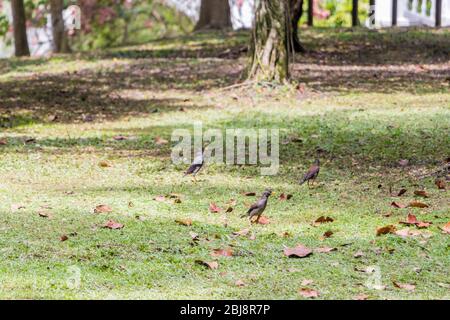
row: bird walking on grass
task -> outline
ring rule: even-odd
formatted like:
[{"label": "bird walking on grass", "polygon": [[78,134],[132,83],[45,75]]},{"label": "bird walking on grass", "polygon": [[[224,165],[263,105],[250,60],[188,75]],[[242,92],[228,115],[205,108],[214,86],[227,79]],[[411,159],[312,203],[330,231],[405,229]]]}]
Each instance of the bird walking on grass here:
[{"label": "bird walking on grass", "polygon": [[272,189],[268,189],[266,190],[265,190],[260,199],[250,207],[246,214],[242,215],[241,218],[248,217],[250,221],[254,216],[258,216],[255,222],[258,222],[267,205],[268,199],[272,193]]},{"label": "bird walking on grass", "polygon": [[197,154],[194,159],[194,160],[190,166],[185,173],[183,177],[185,177],[188,175],[192,175],[194,181],[196,182],[196,176],[202,168],[204,164],[204,152],[205,148],[202,148],[202,151],[197,153]]},{"label": "bird walking on grass", "polygon": [[310,185],[310,182],[314,182],[316,179],[320,171],[320,163],[319,159],[316,159],[314,163],[304,175],[302,179],[300,180],[299,184],[301,185],[307,182],[309,188]]}]

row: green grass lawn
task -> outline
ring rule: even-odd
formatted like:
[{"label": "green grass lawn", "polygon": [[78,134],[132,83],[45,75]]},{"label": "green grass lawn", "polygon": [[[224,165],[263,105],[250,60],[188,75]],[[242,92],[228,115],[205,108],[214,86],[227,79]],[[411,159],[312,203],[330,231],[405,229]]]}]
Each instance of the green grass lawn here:
[{"label": "green grass lawn", "polygon": [[[298,290],[307,287],[318,291],[321,299],[351,299],[361,294],[371,299],[450,299],[450,236],[440,229],[450,220],[449,191],[436,188],[433,177],[418,179],[420,175],[436,171],[450,154],[450,32],[415,29],[410,31],[372,32],[344,29],[304,29],[301,34],[310,52],[297,58],[292,68],[293,87],[274,88],[268,85],[222,89],[238,82],[246,62],[244,47],[248,40],[247,34],[207,34],[157,41],[139,46],[49,58],[0,61],[0,209],[0,299],[119,299],[303,299]],[[171,164],[171,143],[157,145],[155,137],[168,139],[175,128],[192,128],[193,120],[202,121],[205,128],[281,128],[280,173],[275,176],[260,176],[258,166],[232,166],[211,164],[199,175],[197,184],[181,176],[187,166]],[[238,218],[256,198],[242,195],[243,191],[261,194],[267,186],[275,190],[265,213],[271,224],[250,226],[247,220]],[[399,230],[409,226],[398,224],[410,213],[433,225],[420,231],[416,236],[376,235],[376,228],[394,224]],[[317,186],[311,189],[296,183],[318,154],[323,162]],[[338,250],[298,259],[285,257],[282,249],[300,244],[311,248],[330,247]],[[237,201],[232,213],[211,213],[208,206],[212,201],[225,210],[231,198]],[[410,203],[413,199],[426,203],[430,207],[395,209],[390,202]],[[378,274],[364,272],[369,266],[378,270],[383,291],[365,286]],[[101,226],[110,219],[125,225],[123,229],[109,230]],[[153,200],[159,195],[179,194],[181,202]],[[232,248],[232,257],[213,257],[212,250]],[[104,204],[113,208],[111,213],[93,213],[95,206]],[[219,269],[211,270],[195,261],[218,261]],[[329,216],[335,221],[315,226],[311,223],[321,216]],[[416,285],[412,291],[396,287],[393,282]],[[413,192],[424,189],[430,198],[417,198]],[[247,236],[236,236],[232,233],[250,227]],[[391,195],[402,188],[408,189],[401,198]],[[278,200],[281,193],[294,195],[287,201]],[[175,222],[192,219],[190,227]],[[115,141],[116,135],[125,135],[127,140]],[[334,232],[330,238],[321,238],[326,231]],[[407,166],[399,165],[401,159],[410,160]],[[198,234],[199,241],[192,241],[192,233]]]}]

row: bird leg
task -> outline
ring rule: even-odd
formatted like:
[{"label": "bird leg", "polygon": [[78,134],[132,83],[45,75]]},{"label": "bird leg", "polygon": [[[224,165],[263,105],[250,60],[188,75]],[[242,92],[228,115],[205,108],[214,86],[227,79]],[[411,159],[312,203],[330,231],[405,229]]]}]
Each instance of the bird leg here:
[{"label": "bird leg", "polygon": [[258,223],[261,216],[262,215],[258,215],[256,221],[255,219],[255,223]]}]

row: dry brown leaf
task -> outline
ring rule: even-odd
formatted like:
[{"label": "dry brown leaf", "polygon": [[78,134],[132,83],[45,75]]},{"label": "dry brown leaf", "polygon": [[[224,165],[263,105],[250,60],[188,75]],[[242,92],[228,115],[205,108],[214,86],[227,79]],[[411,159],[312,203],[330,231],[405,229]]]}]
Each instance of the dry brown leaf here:
[{"label": "dry brown leaf", "polygon": [[360,251],[358,251],[352,256],[355,258],[359,258],[365,256],[364,252]]},{"label": "dry brown leaf", "polygon": [[376,235],[378,236],[382,235],[395,233],[396,229],[397,228],[393,225],[388,225],[383,227],[377,228]]},{"label": "dry brown leaf", "polygon": [[393,281],[393,285],[398,288],[403,289],[407,291],[414,291],[416,287],[415,285],[411,284],[404,283],[400,283],[395,281]]},{"label": "dry brown leaf", "polygon": [[61,242],[65,242],[64,241],[68,240],[68,236],[66,235],[61,235],[60,240]]},{"label": "dry brown leaf", "polygon": [[321,216],[315,220],[313,224],[315,226],[317,226],[324,223],[330,223],[334,221],[334,219],[330,217]]},{"label": "dry brown leaf", "polygon": [[128,137],[127,137],[123,135],[117,135],[113,137],[114,140],[119,141],[128,140]]},{"label": "dry brown leaf", "polygon": [[125,226],[123,224],[116,222],[112,220],[108,220],[104,225],[102,225],[103,228],[114,229],[121,229]]},{"label": "dry brown leaf", "polygon": [[299,290],[299,294],[304,297],[307,298],[315,298],[319,297],[319,293],[315,290],[310,288],[300,288]]},{"label": "dry brown leaf", "polygon": [[267,217],[263,216],[260,216],[260,217],[257,223],[262,225],[266,225],[270,223],[270,221]]},{"label": "dry brown leaf", "polygon": [[437,189],[445,190],[446,188],[446,181],[443,179],[436,179],[435,181],[435,185],[439,188]]},{"label": "dry brown leaf", "polygon": [[429,196],[426,191],[422,190],[416,190],[415,192],[414,190],[414,195],[417,196],[425,198],[428,198]]},{"label": "dry brown leaf", "polygon": [[310,249],[300,244],[293,248],[285,248],[284,251],[284,255],[291,258],[302,258],[307,257],[313,253],[314,252]]},{"label": "dry brown leaf", "polygon": [[321,248],[316,248],[314,251],[318,253],[328,253],[330,252],[338,250],[336,249],[338,248],[328,247],[319,247]]},{"label": "dry brown leaf", "polygon": [[211,255],[215,257],[220,256],[229,257],[233,256],[233,252],[231,248],[227,248],[225,249],[214,249]]},{"label": "dry brown leaf", "polygon": [[209,211],[213,213],[219,213],[222,209],[218,207],[215,203],[210,203],[209,207]]},{"label": "dry brown leaf", "polygon": [[94,213],[108,213],[112,212],[112,208],[107,205],[102,205],[104,204],[100,205],[99,205],[94,208]]},{"label": "dry brown leaf", "polygon": [[243,280],[240,280],[240,279],[236,281],[235,284],[235,285],[239,287],[243,287],[246,286],[246,285]]},{"label": "dry brown leaf", "polygon": [[406,205],[399,203],[395,201],[391,203],[391,207],[392,206],[396,208],[406,208]]},{"label": "dry brown leaf", "polygon": [[8,142],[7,138],[1,138],[0,141],[0,145],[7,145],[8,143]]},{"label": "dry brown leaf", "polygon": [[279,196],[279,200],[283,201],[290,200],[292,198],[292,194],[287,194],[287,195],[284,193],[283,193]]},{"label": "dry brown leaf", "polygon": [[323,239],[330,238],[334,233],[330,230],[329,230],[325,232],[322,236]]},{"label": "dry brown leaf", "polygon": [[449,222],[441,228],[444,232],[445,233],[450,234],[450,222]]},{"label": "dry brown leaf", "polygon": [[398,198],[399,197],[406,193],[407,191],[407,189],[403,188],[397,193]]},{"label": "dry brown leaf", "polygon": [[105,160],[103,160],[99,162],[99,166],[103,168],[110,167],[112,167],[112,163],[111,165],[108,161]]},{"label": "dry brown leaf", "polygon": [[212,270],[218,269],[219,265],[218,262],[214,261],[209,262],[200,260],[196,260],[195,262],[200,265],[204,266]]},{"label": "dry brown leaf", "polygon": [[233,232],[233,235],[238,236],[246,236],[250,231],[251,230],[247,228],[236,232]]},{"label": "dry brown leaf", "polygon": [[310,285],[314,283],[314,281],[310,279],[304,279],[301,283],[302,286],[306,286]]},{"label": "dry brown leaf", "polygon": [[177,219],[174,221],[178,224],[185,226],[191,226],[192,224],[192,220],[190,219]]},{"label": "dry brown leaf", "polygon": [[233,211],[233,207],[230,206],[230,208],[229,206],[225,212],[228,213],[232,212]]},{"label": "dry brown leaf", "polygon": [[47,218],[51,218],[52,216],[49,212],[43,211],[39,211],[38,214],[40,217]]},{"label": "dry brown leaf", "polygon": [[257,194],[254,192],[244,192],[243,195],[246,196],[254,196]]},{"label": "dry brown leaf", "polygon": [[409,203],[408,207],[419,208],[427,208],[430,206],[426,204],[418,201],[413,201]]}]

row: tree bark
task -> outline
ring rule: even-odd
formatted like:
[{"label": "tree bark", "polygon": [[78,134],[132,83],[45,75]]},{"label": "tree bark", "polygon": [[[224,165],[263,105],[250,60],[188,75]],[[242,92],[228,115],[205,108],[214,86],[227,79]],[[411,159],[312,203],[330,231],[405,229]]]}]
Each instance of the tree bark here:
[{"label": "tree bark", "polygon": [[284,83],[289,77],[289,57],[291,37],[291,18],[289,14],[289,0],[265,0],[259,2],[255,18],[255,25],[253,29],[252,43],[251,52],[252,56],[248,75],[250,79],[258,81],[273,81],[279,83]]},{"label": "tree bark", "polygon": [[200,17],[195,27],[196,32],[198,30],[213,29],[218,30],[227,29],[232,27],[231,20],[231,11],[229,3],[229,0],[202,0],[201,3],[200,13]]},{"label": "tree bark", "polygon": [[66,35],[65,30],[63,15],[63,6],[64,8],[63,0],[50,0],[51,14],[52,27],[53,41],[53,52],[58,53],[66,53],[71,51],[68,44],[68,40]]},{"label": "tree bark", "polygon": [[30,54],[27,37],[26,28],[26,19],[24,5],[24,0],[11,0],[11,5],[13,20],[13,28],[15,51],[15,56],[19,57],[20,56],[29,56]]},{"label": "tree bark", "polygon": [[298,31],[298,25],[301,18],[303,14],[303,5],[304,1],[302,0],[290,0],[290,7],[292,26],[292,41],[293,47],[295,52],[303,53],[306,52],[299,38]]}]

